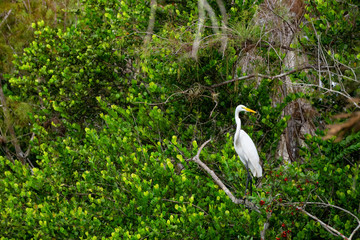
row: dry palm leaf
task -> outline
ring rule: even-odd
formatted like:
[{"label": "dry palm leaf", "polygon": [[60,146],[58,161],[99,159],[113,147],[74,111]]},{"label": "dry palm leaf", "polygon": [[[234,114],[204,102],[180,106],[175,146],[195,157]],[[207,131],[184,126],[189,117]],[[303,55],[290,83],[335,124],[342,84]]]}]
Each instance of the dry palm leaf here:
[{"label": "dry palm leaf", "polygon": [[328,126],[329,130],[327,134],[327,135],[322,139],[327,140],[335,136],[336,136],[335,142],[340,142],[346,134],[348,134],[354,132],[354,133],[360,131],[360,111],[359,111],[349,114],[344,113],[333,116],[336,119],[344,119],[348,118],[348,120],[342,123],[330,125]]}]

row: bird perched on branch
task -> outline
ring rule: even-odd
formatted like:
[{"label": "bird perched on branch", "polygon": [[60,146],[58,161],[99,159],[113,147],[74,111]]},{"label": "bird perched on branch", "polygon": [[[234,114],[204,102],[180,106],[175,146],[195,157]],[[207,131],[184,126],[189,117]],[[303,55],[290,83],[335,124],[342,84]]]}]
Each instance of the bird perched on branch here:
[{"label": "bird perched on branch", "polygon": [[248,108],[243,105],[238,105],[235,111],[235,119],[237,126],[234,138],[234,145],[235,149],[241,160],[245,166],[247,171],[247,179],[245,193],[246,194],[249,182],[250,180],[250,195],[252,192],[252,178],[250,174],[249,169],[254,177],[262,177],[262,168],[259,162],[259,156],[255,144],[249,136],[245,131],[241,129],[241,121],[239,117],[239,113],[243,111],[249,112],[256,113],[255,111]]}]

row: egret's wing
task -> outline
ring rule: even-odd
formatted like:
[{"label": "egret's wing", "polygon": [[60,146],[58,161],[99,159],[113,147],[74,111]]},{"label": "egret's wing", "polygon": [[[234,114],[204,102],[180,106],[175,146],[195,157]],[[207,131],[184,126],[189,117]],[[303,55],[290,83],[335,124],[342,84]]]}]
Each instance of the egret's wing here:
[{"label": "egret's wing", "polygon": [[254,143],[247,133],[241,129],[240,133],[239,140],[242,150],[243,154],[244,154],[246,159],[243,159],[248,162],[248,166],[255,178],[256,177],[261,177],[262,175],[262,168],[259,162],[259,156],[256,147]]},{"label": "egret's wing", "polygon": [[[237,153],[240,159],[245,166],[247,165],[247,159],[243,151],[243,148],[241,144],[241,137],[239,132],[239,135],[237,135],[235,134],[234,142],[234,146],[235,150]],[[242,131],[241,129],[240,132]]]}]

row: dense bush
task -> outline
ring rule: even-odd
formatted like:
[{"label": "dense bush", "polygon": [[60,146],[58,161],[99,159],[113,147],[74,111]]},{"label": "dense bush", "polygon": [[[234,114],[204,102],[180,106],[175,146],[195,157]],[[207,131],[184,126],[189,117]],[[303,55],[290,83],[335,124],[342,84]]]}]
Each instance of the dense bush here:
[{"label": "dense bush", "polygon": [[[329,117],[345,109],[345,100],[338,95],[322,94],[316,88],[306,92],[282,92],[283,80],[255,77],[216,87],[214,85],[243,75],[241,67],[237,65],[241,50],[246,44],[258,41],[263,29],[252,25],[260,4],[256,1],[234,1],[225,5],[229,15],[229,26],[237,30],[230,33],[225,52],[219,52],[221,38],[214,36],[212,28],[206,28],[203,34],[210,39],[201,46],[196,60],[190,57],[198,13],[196,0],[170,4],[159,1],[151,41],[144,42],[151,12],[148,1],[113,1],[91,0],[83,2],[77,13],[78,22],[62,30],[48,26],[42,21],[33,24],[35,39],[14,61],[15,72],[6,76],[4,90],[8,98],[16,133],[31,132],[35,135],[20,139],[21,145],[31,144],[29,159],[35,165],[33,169],[0,155],[0,232],[3,239],[96,239],[105,238],[120,239],[260,239],[261,233],[270,239],[336,239],[320,223],[320,219],[348,237],[357,226],[359,189],[359,133],[354,132],[338,143],[322,140],[323,130],[296,141],[302,142],[298,159],[292,162],[286,161],[278,154],[279,143],[291,117],[284,110],[300,101],[311,103],[318,111],[317,115],[305,116],[321,130],[323,121],[329,123]],[[324,47],[334,47],[338,55],[330,53],[325,59],[337,64],[357,66],[356,46],[350,50],[344,45],[357,44],[350,39],[339,37],[343,41],[333,46],[330,38],[343,33],[348,36],[353,33],[345,25],[347,20],[331,13],[337,7],[349,10],[350,6],[333,1],[330,9],[319,0],[316,6],[312,2],[306,7],[314,13],[306,15],[302,30],[306,37],[293,46],[305,52],[318,46],[317,36],[328,33],[321,41]],[[243,129],[248,132],[258,148],[264,171],[264,177],[257,180],[253,195],[245,197],[256,207],[251,209],[242,204],[235,204],[204,170],[192,160],[204,141],[212,139],[201,151],[200,158],[212,170],[237,198],[242,200],[246,181],[246,171],[233,148],[234,111],[237,104],[244,104],[257,111],[257,115],[241,115]],[[254,62],[254,73],[277,74],[283,72],[282,59],[287,54],[278,53],[275,46],[272,48],[261,46],[254,51],[264,62]],[[313,69],[292,74],[290,80],[313,84],[313,76],[328,84],[326,77]],[[315,62],[318,57],[308,54],[309,62]],[[324,29],[326,19],[335,25]],[[351,89],[351,96],[356,97],[357,89]],[[360,239],[358,232],[353,235],[353,239]],[[348,84],[348,78],[343,77],[344,86]],[[11,142],[4,142],[2,148],[9,146]],[[350,16],[358,16],[358,12],[352,11]],[[321,18],[312,26],[311,20]],[[218,1],[208,1],[214,7]],[[344,71],[344,77],[354,74]],[[220,10],[216,9],[216,16],[221,16]]]}]

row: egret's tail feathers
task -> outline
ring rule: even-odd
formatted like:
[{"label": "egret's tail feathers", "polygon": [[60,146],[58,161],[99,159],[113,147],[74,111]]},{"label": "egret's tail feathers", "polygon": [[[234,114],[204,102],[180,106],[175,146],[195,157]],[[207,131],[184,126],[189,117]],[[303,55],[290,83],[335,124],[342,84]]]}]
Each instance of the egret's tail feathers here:
[{"label": "egret's tail feathers", "polygon": [[253,166],[253,164],[249,163],[249,167],[251,171],[253,176],[256,177],[262,177],[262,168],[260,164],[256,164],[256,166]]}]

